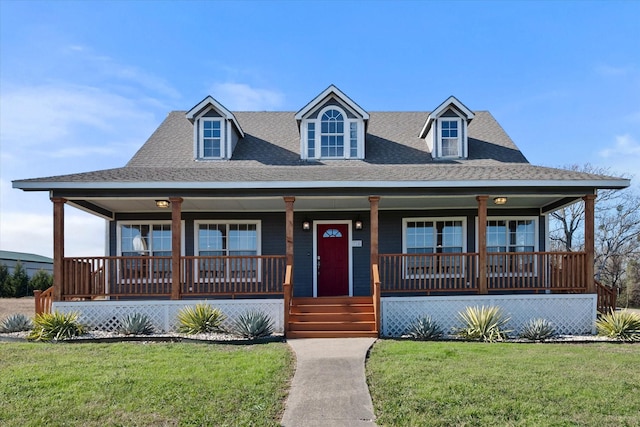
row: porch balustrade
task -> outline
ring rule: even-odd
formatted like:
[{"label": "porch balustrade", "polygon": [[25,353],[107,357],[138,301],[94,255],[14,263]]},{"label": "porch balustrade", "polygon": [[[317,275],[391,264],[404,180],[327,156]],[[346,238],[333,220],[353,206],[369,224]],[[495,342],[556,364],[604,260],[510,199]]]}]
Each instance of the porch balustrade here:
[{"label": "porch balustrade", "polygon": [[[116,256],[112,257],[96,257],[64,258],[62,299],[73,299],[119,298],[130,297],[171,297],[172,265],[170,256]],[[285,274],[285,256],[182,256],[180,260],[180,293],[182,297],[195,297],[282,294],[282,281]]]},{"label": "porch balustrade", "polygon": [[[496,293],[513,291],[556,292],[572,292],[581,293],[586,292],[586,254],[582,252],[513,252],[497,253],[487,253],[486,266],[488,291]],[[408,292],[426,294],[433,294],[457,292],[478,293],[479,253],[438,253],[436,254],[387,254],[379,255],[380,278],[382,285],[381,292]]]}]

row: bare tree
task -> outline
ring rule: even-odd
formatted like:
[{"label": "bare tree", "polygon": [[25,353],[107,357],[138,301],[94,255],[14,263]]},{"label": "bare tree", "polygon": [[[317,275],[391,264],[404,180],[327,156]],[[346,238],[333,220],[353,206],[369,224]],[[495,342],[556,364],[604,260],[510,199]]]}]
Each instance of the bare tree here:
[{"label": "bare tree", "polygon": [[[565,251],[571,251],[582,250],[584,247],[584,202],[580,201],[557,210],[551,213],[550,234],[551,245],[554,250]],[[617,190],[603,190],[598,193],[596,200],[596,211],[608,209],[612,204],[617,205],[616,201],[622,193]],[[579,172],[601,175],[611,175],[609,168],[597,167],[588,163],[584,165],[576,165],[564,166],[563,169]]]},{"label": "bare tree", "polygon": [[627,264],[640,253],[640,196],[630,192],[623,192],[618,199],[619,204],[612,209],[599,210],[596,216],[597,225],[595,246],[595,269],[598,279],[611,286],[619,287],[623,285]]}]

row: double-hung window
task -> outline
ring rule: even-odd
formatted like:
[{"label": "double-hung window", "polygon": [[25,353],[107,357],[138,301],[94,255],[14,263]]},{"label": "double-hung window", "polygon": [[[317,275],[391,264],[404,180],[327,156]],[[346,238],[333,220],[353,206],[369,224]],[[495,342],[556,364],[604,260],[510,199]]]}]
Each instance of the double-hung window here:
[{"label": "double-hung window", "polygon": [[461,157],[462,155],[461,120],[457,118],[455,119],[442,118],[440,121],[440,130],[439,134],[440,152],[441,157]]},{"label": "double-hung window", "polygon": [[123,259],[121,266],[121,274],[123,278],[130,279],[155,278],[170,278],[171,274],[172,235],[170,222],[147,223],[137,222],[139,223],[120,223],[119,231],[120,254],[124,257],[132,257]]},{"label": "double-hung window", "polygon": [[341,112],[335,109],[331,109],[323,113],[321,120],[320,147],[321,153],[321,157],[326,158],[344,158],[344,142],[345,138],[344,131],[344,118]]},{"label": "double-hung window", "polygon": [[260,223],[256,221],[240,221],[236,222],[209,221],[205,222],[196,222],[196,233],[197,255],[201,257],[199,261],[197,274],[200,279],[250,279],[255,280],[259,275],[259,262],[256,256],[260,254]]},{"label": "double-hung window", "polygon": [[455,218],[447,220],[433,219],[407,219],[403,220],[404,230],[404,251],[407,255],[405,265],[406,276],[412,277],[424,275],[443,274],[460,274],[463,268],[462,259],[458,254],[464,252],[464,220]]},{"label": "double-hung window", "polygon": [[225,140],[224,136],[225,132],[225,121],[219,118],[210,118],[204,117],[199,120],[198,156],[202,159],[220,159],[225,158]]},{"label": "double-hung window", "polygon": [[536,219],[489,219],[487,222],[487,247],[489,272],[498,274],[529,273],[534,273],[534,255],[525,253],[535,252],[536,248]]}]

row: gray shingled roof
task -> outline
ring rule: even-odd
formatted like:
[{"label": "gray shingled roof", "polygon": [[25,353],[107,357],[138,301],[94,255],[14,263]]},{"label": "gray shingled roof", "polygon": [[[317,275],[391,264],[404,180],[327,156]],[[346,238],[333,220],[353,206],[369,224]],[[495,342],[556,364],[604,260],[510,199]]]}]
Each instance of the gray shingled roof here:
[{"label": "gray shingled roof", "polygon": [[186,119],[184,111],[175,111],[169,115],[125,167],[84,173],[17,181],[15,186],[22,188],[25,183],[50,183],[52,188],[57,188],[58,183],[108,184],[129,183],[210,183],[212,188],[218,183],[251,182],[358,182],[477,181],[609,181],[617,178],[531,165],[489,112],[479,111],[469,125],[469,158],[462,160],[433,160],[425,143],[418,135],[428,116],[429,112],[370,112],[366,138],[366,160],[304,161],[300,159],[300,136],[294,112],[233,112],[245,133],[245,137],[239,141],[230,161],[195,161],[193,154],[193,125]]}]

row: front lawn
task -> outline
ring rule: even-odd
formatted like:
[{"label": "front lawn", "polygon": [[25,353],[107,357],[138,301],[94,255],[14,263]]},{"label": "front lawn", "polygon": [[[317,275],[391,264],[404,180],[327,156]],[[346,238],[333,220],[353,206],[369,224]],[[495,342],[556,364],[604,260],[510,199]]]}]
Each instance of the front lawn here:
[{"label": "front lawn", "polygon": [[0,343],[0,426],[74,426],[155,425],[276,426],[281,418],[289,382],[293,374],[292,356],[287,346],[280,343],[247,346],[213,345],[178,343],[62,344],[22,343]]},{"label": "front lawn", "polygon": [[367,362],[366,371],[378,425],[387,426],[636,426],[640,424],[640,344],[530,344],[454,342],[422,342],[382,340],[375,344]]}]

